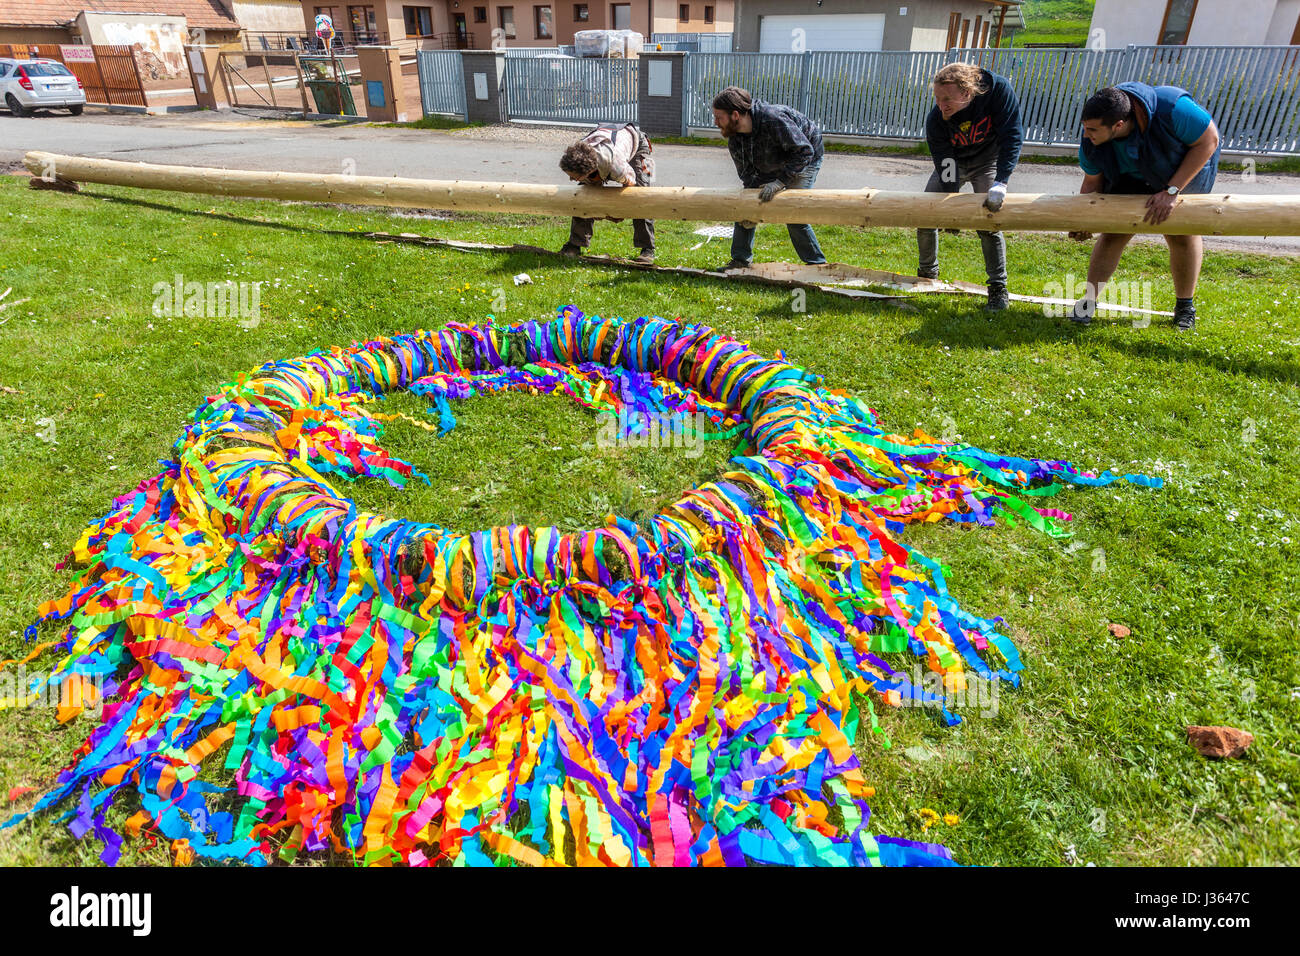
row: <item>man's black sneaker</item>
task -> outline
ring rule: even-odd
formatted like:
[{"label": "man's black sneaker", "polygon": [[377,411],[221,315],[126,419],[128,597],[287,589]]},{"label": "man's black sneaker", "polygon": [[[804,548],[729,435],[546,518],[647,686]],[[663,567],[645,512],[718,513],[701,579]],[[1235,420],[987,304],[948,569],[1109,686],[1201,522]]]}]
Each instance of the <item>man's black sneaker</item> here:
[{"label": "man's black sneaker", "polygon": [[995,285],[989,285],[988,290],[987,301],[985,306],[985,310],[991,312],[1000,312],[1008,309],[1010,304],[1009,294],[1005,286]]},{"label": "man's black sneaker", "polygon": [[1177,328],[1181,331],[1186,331],[1190,330],[1194,327],[1197,317],[1194,304],[1190,304],[1184,305],[1180,304],[1176,306],[1174,314],[1174,321]]},{"label": "man's black sneaker", "polygon": [[1081,325],[1086,325],[1090,323],[1095,312],[1096,306],[1095,301],[1086,299],[1080,299],[1073,306],[1069,314],[1069,318],[1074,322]]},{"label": "man's black sneaker", "polygon": [[937,267],[933,269],[918,269],[917,274],[918,277],[923,279],[936,280],[939,278],[939,271]]},{"label": "man's black sneaker", "polygon": [[734,270],[749,268],[751,263],[739,260],[731,259],[726,265],[711,271],[722,272],[726,272]]},{"label": "man's black sneaker", "polygon": [[565,243],[563,247],[559,250],[559,254],[563,256],[573,258],[582,255],[584,252],[583,248],[572,243]]}]

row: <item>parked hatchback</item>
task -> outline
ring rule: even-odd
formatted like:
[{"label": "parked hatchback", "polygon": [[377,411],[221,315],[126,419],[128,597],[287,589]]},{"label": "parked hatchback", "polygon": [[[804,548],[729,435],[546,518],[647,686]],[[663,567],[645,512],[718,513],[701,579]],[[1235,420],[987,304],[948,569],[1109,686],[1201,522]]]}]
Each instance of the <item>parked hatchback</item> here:
[{"label": "parked hatchback", "polygon": [[37,109],[69,109],[73,116],[81,114],[87,100],[80,80],[58,61],[38,59],[26,60],[0,59],[0,97],[14,116],[27,116]]}]

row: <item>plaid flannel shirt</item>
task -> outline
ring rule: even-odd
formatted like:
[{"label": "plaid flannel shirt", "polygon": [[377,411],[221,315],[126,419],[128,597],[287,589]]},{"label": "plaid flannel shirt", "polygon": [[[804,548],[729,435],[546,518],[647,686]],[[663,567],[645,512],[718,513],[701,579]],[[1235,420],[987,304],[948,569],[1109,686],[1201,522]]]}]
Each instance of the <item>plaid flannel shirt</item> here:
[{"label": "plaid flannel shirt", "polygon": [[728,148],[744,188],[755,188],[777,179],[789,186],[798,173],[823,157],[823,143],[820,131],[813,121],[789,106],[754,100],[751,112],[753,131],[748,134],[735,134],[728,139]]}]

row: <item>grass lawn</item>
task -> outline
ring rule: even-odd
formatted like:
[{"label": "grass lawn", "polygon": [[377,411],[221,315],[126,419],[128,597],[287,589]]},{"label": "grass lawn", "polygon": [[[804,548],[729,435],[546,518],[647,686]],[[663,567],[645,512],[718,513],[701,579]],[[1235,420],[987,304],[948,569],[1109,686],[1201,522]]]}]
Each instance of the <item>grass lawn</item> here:
[{"label": "grass lawn", "polygon": [[[154,473],[196,406],[222,383],[266,361],[381,334],[469,321],[543,319],[568,302],[603,316],[659,315],[700,320],[824,375],[828,386],[856,391],[896,430],[956,431],[965,440],[996,451],[1165,476],[1161,491],[1122,485],[1063,493],[1055,505],[1075,514],[1076,540],[1062,543],[1027,529],[934,523],[908,529],[908,540],[952,568],[949,587],[970,612],[1004,617],[1026,663],[1023,688],[1002,693],[995,712],[950,729],[926,712],[877,707],[894,746],[859,739],[878,832],[945,842],[964,864],[1281,864],[1300,851],[1300,667],[1297,662],[1300,471],[1300,261],[1211,254],[1204,269],[1197,330],[1181,335],[1158,318],[1146,329],[1107,319],[1081,330],[1025,304],[990,318],[977,298],[920,296],[901,308],[810,293],[800,313],[789,290],[589,267],[537,255],[468,253],[371,241],[366,229],[560,247],[568,224],[520,217],[398,218],[387,212],[89,187],[80,196],[31,192],[20,178],[0,176],[0,292],[31,300],[0,314],[0,660],[27,654],[22,634],[39,602],[62,595],[69,576],[53,566],[112,499]],[[398,492],[374,482],[352,488],[359,505],[469,529],[513,521],[594,527],[608,511],[651,509],[722,469],[721,442],[695,460],[674,452],[596,450],[597,422],[561,398],[482,397],[458,407],[459,427],[443,439],[400,422],[389,426],[386,447],[428,474],[433,484]],[[94,724],[88,715],[61,727],[47,708],[0,711],[0,813],[28,808],[36,793],[4,800],[13,788],[45,789]],[[189,281],[263,281],[260,325],[243,329],[233,320],[154,317],[154,286],[179,274]],[[1034,293],[1086,270],[1087,246],[1028,234],[1008,240],[1012,291]],[[99,846],[75,841],[52,815],[0,833],[0,865],[93,863]],[[818,229],[829,258],[898,271],[915,270],[915,237],[903,230]],[[693,223],[659,223],[660,261],[702,266],[726,261],[727,243],[692,235]],[[1211,762],[1183,740],[1189,724],[1227,724],[1251,731],[1257,739],[1243,760]],[[1133,246],[1118,278],[1154,283],[1156,308],[1173,308],[1164,245]],[[943,275],[982,282],[977,238],[942,236]],[[630,253],[630,224],[598,224],[593,252]],[[790,258],[784,229],[761,229],[758,259]],[[166,846],[131,840],[122,862],[166,863]],[[923,831],[922,807],[961,821]],[[125,799],[111,817],[119,823],[135,809]],[[1109,636],[1112,621],[1132,628],[1127,638]]]},{"label": "grass lawn", "polygon": [[1088,40],[1095,0],[1027,0],[1021,5],[1026,27],[1015,33],[1014,44],[1019,47],[1029,43],[1042,44],[1048,43],[1066,46],[1082,46]]}]

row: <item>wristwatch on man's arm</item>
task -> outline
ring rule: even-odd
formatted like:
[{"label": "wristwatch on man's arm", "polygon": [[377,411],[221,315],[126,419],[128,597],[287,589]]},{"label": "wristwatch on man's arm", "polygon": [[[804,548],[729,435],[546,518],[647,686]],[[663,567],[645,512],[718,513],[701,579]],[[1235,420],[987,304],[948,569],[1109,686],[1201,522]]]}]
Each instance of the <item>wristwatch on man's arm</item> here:
[{"label": "wristwatch on man's arm", "polygon": [[1165,192],[1172,197],[1177,197],[1181,191],[1179,187],[1173,185],[1169,185],[1164,191]]}]

